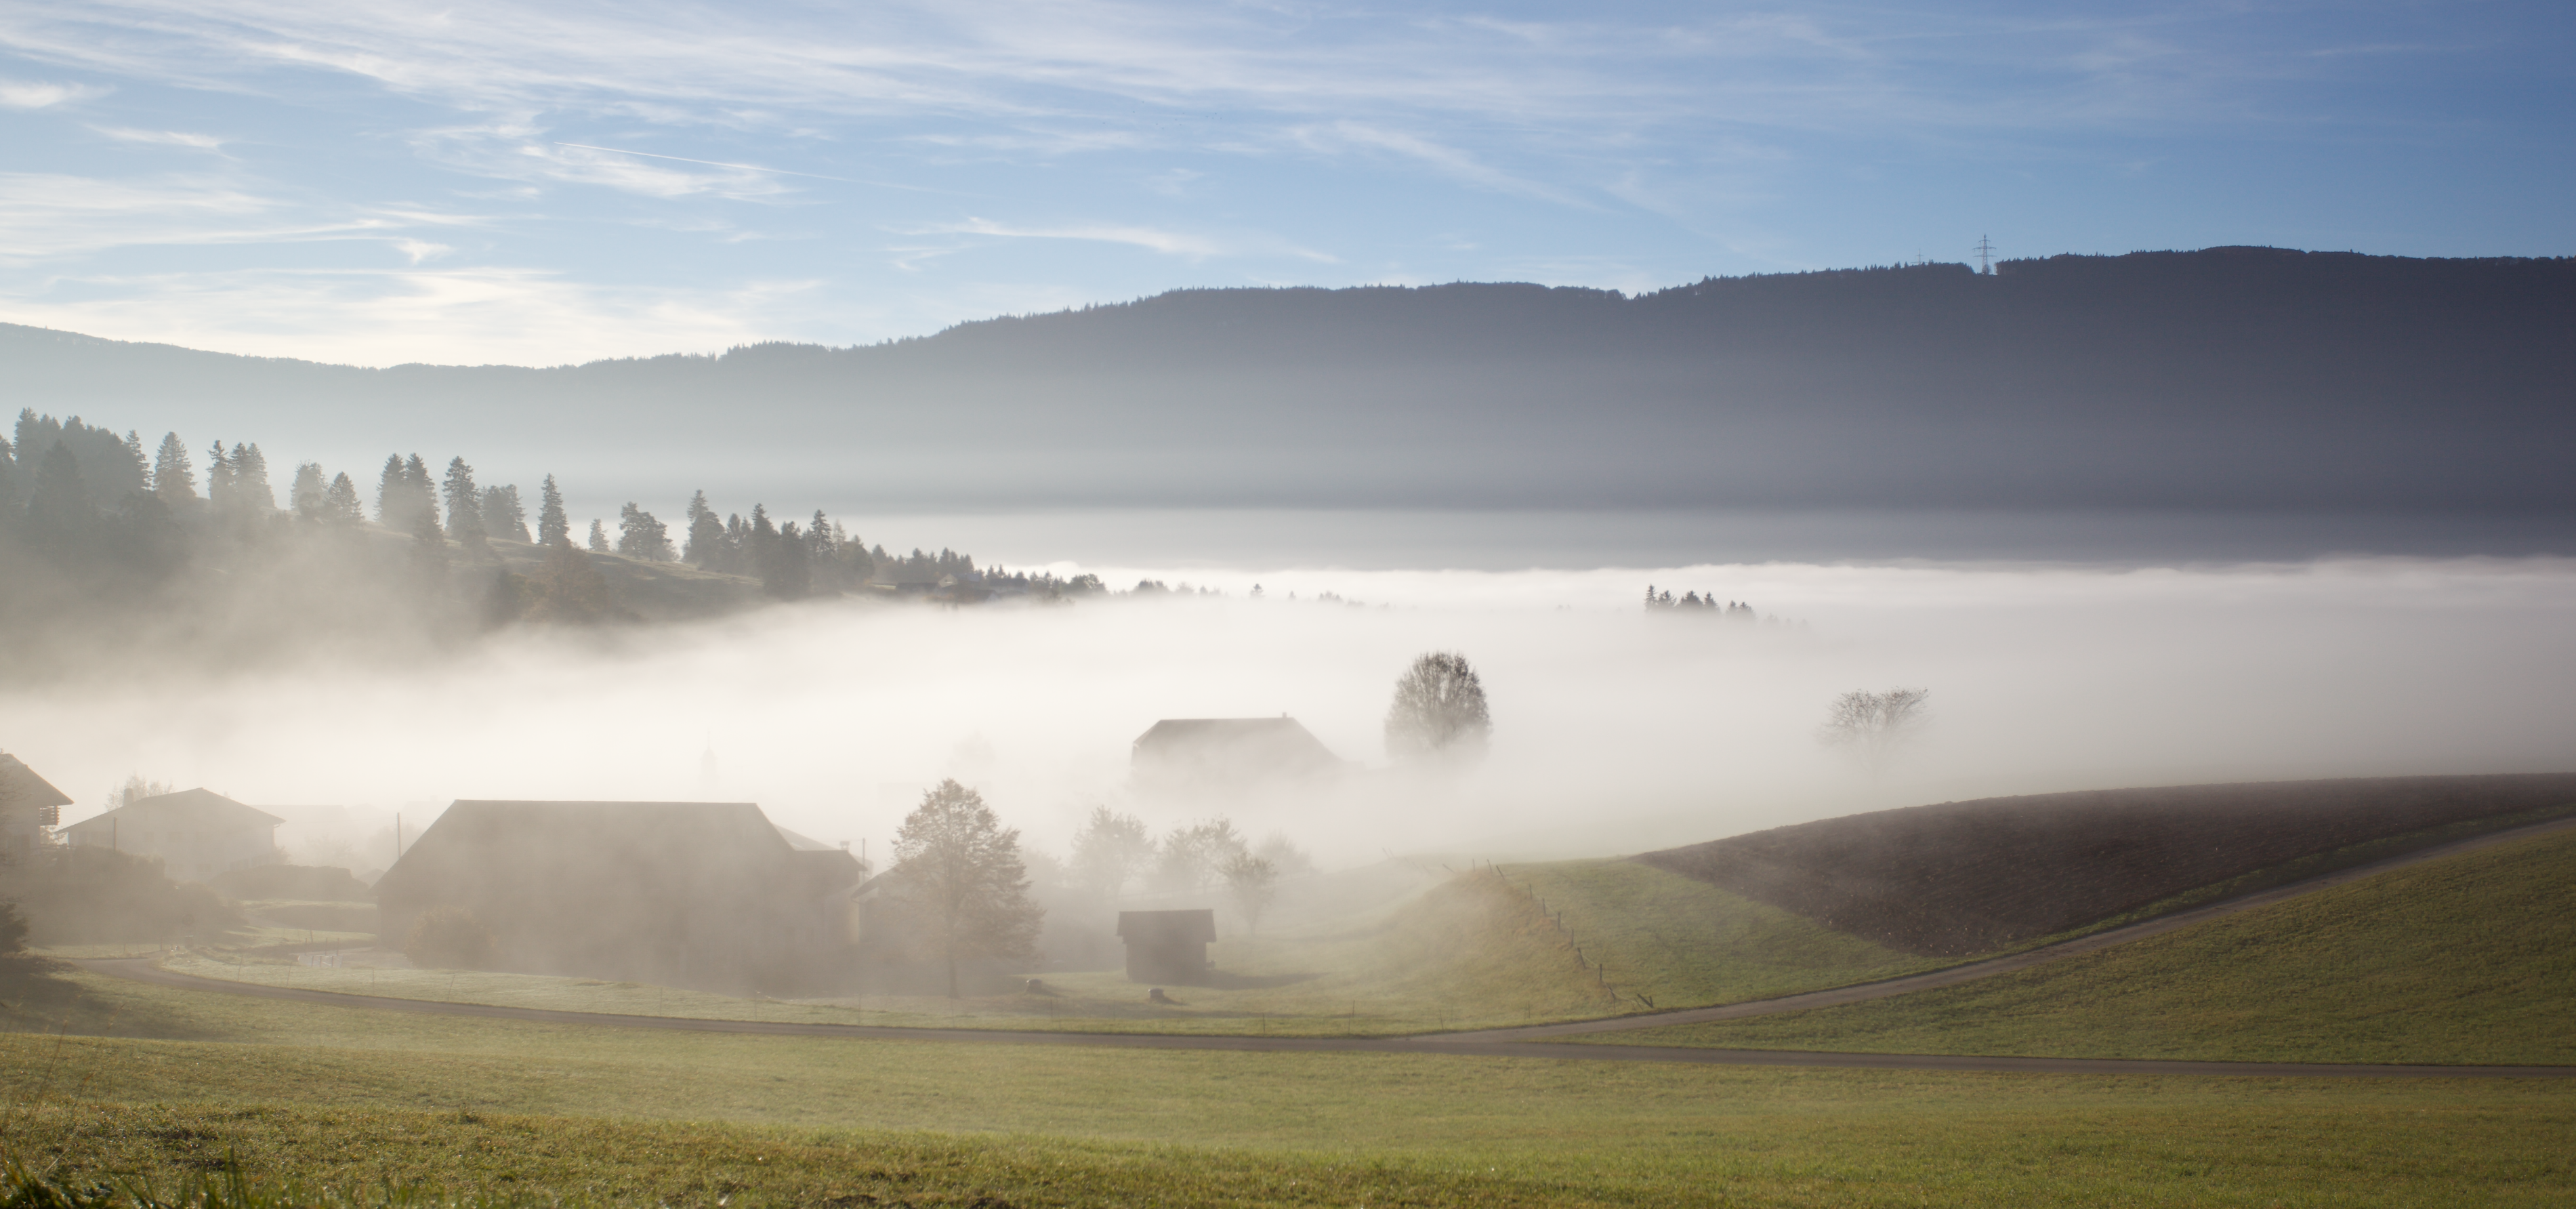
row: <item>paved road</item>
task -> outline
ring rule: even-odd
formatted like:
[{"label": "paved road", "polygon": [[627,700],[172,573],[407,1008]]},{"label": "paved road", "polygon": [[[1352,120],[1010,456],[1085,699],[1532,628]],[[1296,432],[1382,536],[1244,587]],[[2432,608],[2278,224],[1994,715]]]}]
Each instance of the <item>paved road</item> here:
[{"label": "paved road", "polygon": [[1872,999],[1969,981],[2165,932],[2423,861],[2576,827],[2572,818],[2448,844],[2022,954],[1912,977],[1757,1002],[1568,1024],[1403,1038],[1310,1038],[954,1029],[722,1020],[624,1015],[389,998],[208,979],[162,969],[147,958],[86,960],[75,963],[102,974],[176,988],[330,1006],[427,1015],[674,1031],[958,1043],[1283,1053],[1338,1052],[1700,1064],[2012,1073],[2290,1077],[2572,1078],[2576,1066],[2487,1066],[2217,1062],[1772,1051],[1551,1042],[1545,1038],[1754,1016]]}]

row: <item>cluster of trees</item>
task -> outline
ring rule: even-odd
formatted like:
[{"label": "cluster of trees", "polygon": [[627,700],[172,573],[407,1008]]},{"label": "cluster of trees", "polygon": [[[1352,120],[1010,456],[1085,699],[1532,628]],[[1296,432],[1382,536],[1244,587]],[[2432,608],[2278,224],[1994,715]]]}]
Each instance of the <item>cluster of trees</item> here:
[{"label": "cluster of trees", "polygon": [[1681,610],[1710,612],[1745,621],[1756,620],[1758,615],[1750,604],[1735,601],[1721,602],[1712,594],[1704,595],[1695,591],[1687,592],[1677,601],[1668,589],[1660,592],[1650,583],[1645,592],[1645,608],[1649,611]]},{"label": "cluster of trees", "polygon": [[1254,844],[1223,817],[1175,827],[1157,841],[1139,818],[1096,805],[1074,841],[1068,872],[1072,879],[1099,901],[1114,901],[1136,883],[1164,892],[1224,890],[1249,927],[1257,930],[1259,919],[1274,899],[1280,879],[1314,872],[1313,861],[1282,832]]}]

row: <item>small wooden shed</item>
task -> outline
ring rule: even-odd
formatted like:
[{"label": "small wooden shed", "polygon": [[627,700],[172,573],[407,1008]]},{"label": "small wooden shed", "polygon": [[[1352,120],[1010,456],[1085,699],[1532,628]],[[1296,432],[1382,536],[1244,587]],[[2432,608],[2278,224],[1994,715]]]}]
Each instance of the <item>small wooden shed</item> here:
[{"label": "small wooden shed", "polygon": [[1117,933],[1126,946],[1126,974],[1132,982],[1193,984],[1204,979],[1210,966],[1205,947],[1217,939],[1213,909],[1120,912]]}]

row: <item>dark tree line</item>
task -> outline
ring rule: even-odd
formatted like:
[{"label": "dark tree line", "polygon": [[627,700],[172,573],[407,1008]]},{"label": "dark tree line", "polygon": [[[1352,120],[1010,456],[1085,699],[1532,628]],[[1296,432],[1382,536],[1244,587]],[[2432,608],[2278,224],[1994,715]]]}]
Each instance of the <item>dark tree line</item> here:
[{"label": "dark tree line", "polygon": [[1650,611],[1664,611],[1671,610],[1708,612],[1746,621],[1757,620],[1757,614],[1753,607],[1743,602],[1720,602],[1713,594],[1703,595],[1695,591],[1688,592],[1677,601],[1667,589],[1659,594],[1654,586],[1648,585],[1645,596],[1645,608]]},{"label": "dark tree line", "polygon": [[628,591],[652,591],[652,576],[602,554],[645,563],[685,562],[705,571],[756,578],[766,596],[783,600],[936,585],[937,599],[962,602],[1008,591],[1054,597],[1080,590],[1053,577],[985,568],[954,550],[896,555],[864,544],[819,510],[805,521],[776,522],[764,506],[720,519],[701,491],[689,502],[681,534],[632,501],[620,510],[614,530],[594,519],[581,546],[555,477],[545,476],[531,503],[517,484],[487,484],[461,455],[441,467],[417,453],[389,455],[378,469],[371,502],[351,475],[309,461],[293,468],[282,503],[259,445],[216,441],[199,451],[174,432],[148,447],[138,434],[26,411],[0,446],[0,626],[25,641],[1,644],[0,663],[85,630],[97,650],[144,632],[173,641],[200,634],[219,653],[261,645],[309,643],[336,634],[416,641],[524,621],[585,623],[636,617]]}]

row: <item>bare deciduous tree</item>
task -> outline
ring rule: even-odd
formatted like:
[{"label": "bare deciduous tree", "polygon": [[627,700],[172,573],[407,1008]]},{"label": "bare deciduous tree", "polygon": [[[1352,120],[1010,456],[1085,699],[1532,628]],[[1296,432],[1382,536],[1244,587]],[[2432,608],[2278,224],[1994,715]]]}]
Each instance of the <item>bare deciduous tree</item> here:
[{"label": "bare deciduous tree", "polygon": [[899,896],[918,919],[946,963],[948,996],[958,996],[957,967],[961,956],[1012,958],[1031,956],[1044,909],[1029,898],[1017,829],[1006,829],[976,791],[949,779],[925,793],[922,803],[906,818],[896,835],[893,877]]},{"label": "bare deciduous tree", "polygon": [[1884,772],[1905,745],[1915,737],[1928,715],[1926,704],[1930,690],[1918,688],[1896,688],[1881,692],[1857,691],[1843,693],[1829,707],[1827,717],[1819,732],[1819,740],[1841,750],[1859,766],[1874,775]]},{"label": "bare deciduous tree", "polygon": [[1461,653],[1435,652],[1420,656],[1398,680],[1385,725],[1385,743],[1390,755],[1402,758],[1441,756],[1473,758],[1483,755],[1492,729],[1488,705],[1480,678]]}]

